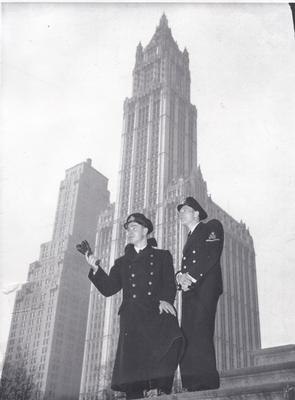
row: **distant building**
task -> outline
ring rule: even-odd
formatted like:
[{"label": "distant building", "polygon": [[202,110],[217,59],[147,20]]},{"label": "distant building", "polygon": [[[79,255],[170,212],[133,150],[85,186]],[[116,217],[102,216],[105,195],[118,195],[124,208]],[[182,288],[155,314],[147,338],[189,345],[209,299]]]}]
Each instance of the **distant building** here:
[{"label": "distant building", "polygon": [[[124,106],[121,161],[120,166],[117,202],[101,214],[98,225],[96,252],[106,270],[110,268],[115,258],[123,253],[126,242],[126,233],[122,226],[130,212],[144,212],[154,223],[154,234],[160,247],[167,248],[172,252],[176,270],[180,266],[185,232],[179,223],[176,206],[187,195],[195,196],[208,212],[210,218],[215,217],[222,221],[225,231],[225,244],[222,258],[224,289],[218,308],[215,337],[218,367],[222,371],[234,368],[248,367],[253,364],[252,350],[261,348],[255,256],[252,237],[244,223],[236,221],[216,204],[208,194],[207,187],[198,165],[197,152],[197,110],[190,102],[190,82],[189,55],[186,49],[181,51],[172,36],[166,16],[163,15],[149,43],[144,49],[140,42],[137,46],[135,64],[133,71],[133,88],[132,97],[125,100]],[[93,288],[91,295],[80,400],[92,400],[102,397],[103,391],[108,387],[119,331],[117,312],[121,298],[120,294],[106,300]]]},{"label": "distant building", "polygon": [[91,159],[66,170],[65,179],[61,182],[60,186],[52,240],[41,245],[39,260],[30,264],[27,281],[17,293],[14,306],[2,377],[9,366],[17,365],[22,360],[28,372],[32,374],[39,391],[39,396],[42,400],[44,395],[49,400],[78,399],[79,393],[87,322],[90,286],[90,282],[87,277],[88,269],[80,254],[75,250],[75,244],[86,238],[94,247],[97,220],[99,213],[109,205],[109,193],[107,189],[108,180],[91,166]]}]

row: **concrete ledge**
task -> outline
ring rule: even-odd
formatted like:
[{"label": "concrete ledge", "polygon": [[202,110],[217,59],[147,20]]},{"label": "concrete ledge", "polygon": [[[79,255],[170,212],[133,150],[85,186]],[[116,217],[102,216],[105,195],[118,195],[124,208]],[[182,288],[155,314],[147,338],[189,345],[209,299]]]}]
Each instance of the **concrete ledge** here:
[{"label": "concrete ledge", "polygon": [[252,356],[254,360],[254,364],[258,366],[263,365],[279,363],[290,361],[295,361],[295,347],[294,343],[289,345],[286,345],[254,350],[252,352]]},{"label": "concrete ledge", "polygon": [[273,384],[293,384],[295,379],[295,362],[286,362],[278,364],[252,367],[226,371],[221,374],[221,389],[232,390],[254,387],[254,388],[261,387],[272,387]]},{"label": "concrete ledge", "polygon": [[273,364],[262,365],[244,368],[232,369],[233,370],[224,371],[220,373],[221,378],[225,378],[237,376],[242,376],[251,375],[264,372],[270,372],[278,370],[278,371],[285,370],[295,369],[295,361],[289,361],[281,363]]},{"label": "concrete ledge", "polygon": [[237,388],[220,389],[216,390],[210,390],[198,392],[187,392],[177,393],[170,395],[165,395],[160,397],[159,399],[168,400],[194,400],[192,399],[201,400],[213,399],[218,400],[240,400],[249,399],[253,400],[260,399],[286,399],[285,394],[287,388],[293,385],[295,388],[295,376],[293,382],[281,382],[269,384],[261,384],[252,386]]},{"label": "concrete ledge", "polygon": [[208,399],[225,400],[259,400],[263,399],[272,400],[287,400],[286,392],[289,387],[295,387],[295,361],[290,361],[277,364],[251,367],[232,370],[221,373],[221,387],[217,390],[210,390],[198,392],[184,392],[178,393],[168,396],[163,396],[173,400],[204,400]]}]

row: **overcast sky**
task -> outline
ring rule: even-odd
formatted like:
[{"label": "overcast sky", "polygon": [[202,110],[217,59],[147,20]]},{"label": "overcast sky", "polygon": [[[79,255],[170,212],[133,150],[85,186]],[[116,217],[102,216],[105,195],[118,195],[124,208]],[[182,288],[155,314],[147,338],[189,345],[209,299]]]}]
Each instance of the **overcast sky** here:
[{"label": "overcast sky", "polygon": [[[145,47],[151,38],[164,10],[174,37],[182,51],[186,46],[190,56],[191,84],[191,101],[198,109],[198,160],[213,200],[239,221],[243,220],[249,228],[254,240],[256,256],[262,340],[263,347],[295,343],[294,285],[295,277],[295,116],[295,41],[290,9],[286,4],[104,4],[13,3],[2,5],[2,99],[3,103],[1,123],[1,236],[0,253],[2,286],[26,280],[29,263],[39,258],[39,244],[51,239],[59,185],[66,169],[91,157],[94,167],[108,178],[112,202],[116,193],[124,98],[131,97],[132,77],[136,46],[140,40]],[[0,350],[2,358],[8,336],[14,296],[1,294],[0,327]]]}]

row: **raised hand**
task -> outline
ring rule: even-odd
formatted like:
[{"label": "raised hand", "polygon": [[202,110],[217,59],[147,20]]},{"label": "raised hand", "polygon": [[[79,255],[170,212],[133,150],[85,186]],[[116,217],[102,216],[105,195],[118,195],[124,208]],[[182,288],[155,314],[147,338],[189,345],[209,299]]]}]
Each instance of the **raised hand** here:
[{"label": "raised hand", "polygon": [[94,272],[96,272],[98,270],[99,260],[92,254],[88,254],[90,253],[86,252],[85,257],[88,264],[90,265]]}]

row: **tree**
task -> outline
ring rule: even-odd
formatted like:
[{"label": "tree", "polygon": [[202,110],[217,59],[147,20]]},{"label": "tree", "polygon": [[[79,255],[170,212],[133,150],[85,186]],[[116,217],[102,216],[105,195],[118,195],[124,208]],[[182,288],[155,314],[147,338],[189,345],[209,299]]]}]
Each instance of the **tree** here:
[{"label": "tree", "polygon": [[37,388],[35,384],[33,375],[28,373],[24,364],[23,359],[20,362],[12,364],[5,363],[2,373],[0,385],[0,400],[34,400],[38,398],[38,392]]}]

